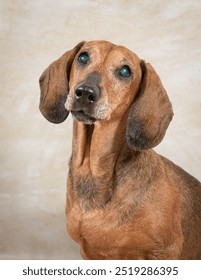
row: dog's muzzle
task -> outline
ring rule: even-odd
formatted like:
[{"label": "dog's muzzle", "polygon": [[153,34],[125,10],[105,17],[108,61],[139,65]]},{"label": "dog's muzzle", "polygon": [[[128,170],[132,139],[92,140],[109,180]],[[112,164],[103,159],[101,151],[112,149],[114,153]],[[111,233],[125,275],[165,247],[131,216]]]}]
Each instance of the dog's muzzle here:
[{"label": "dog's muzzle", "polygon": [[86,83],[82,83],[77,86],[74,93],[74,101],[71,112],[74,117],[79,121],[83,122],[87,124],[91,124],[95,122],[97,119],[95,116],[94,106],[99,99],[100,95],[100,90],[98,86],[96,85],[90,85]]}]

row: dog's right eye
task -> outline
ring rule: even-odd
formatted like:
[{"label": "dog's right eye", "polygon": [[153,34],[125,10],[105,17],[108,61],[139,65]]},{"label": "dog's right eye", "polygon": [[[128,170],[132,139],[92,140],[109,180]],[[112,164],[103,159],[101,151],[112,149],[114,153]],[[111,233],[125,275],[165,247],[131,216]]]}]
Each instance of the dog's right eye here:
[{"label": "dog's right eye", "polygon": [[81,53],[78,57],[78,61],[79,63],[84,65],[87,64],[87,63],[89,59],[89,54],[86,52]]}]

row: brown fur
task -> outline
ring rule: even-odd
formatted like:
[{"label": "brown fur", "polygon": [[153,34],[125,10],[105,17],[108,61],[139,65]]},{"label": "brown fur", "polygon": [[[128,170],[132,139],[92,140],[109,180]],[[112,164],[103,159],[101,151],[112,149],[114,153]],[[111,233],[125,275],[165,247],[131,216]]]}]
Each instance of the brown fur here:
[{"label": "brown fur", "polygon": [[[168,160],[154,152],[152,148],[161,142],[173,115],[171,104],[158,76],[150,64],[146,63],[125,47],[117,46],[105,41],[94,41],[81,43],[49,66],[42,75],[40,80],[41,92],[40,108],[42,113],[49,121],[58,123],[64,120],[70,111],[74,115],[73,140],[72,155],[69,166],[66,215],[67,213],[67,228],[71,237],[80,244],[82,258],[87,259],[201,259],[201,184],[194,178]],[[78,102],[75,95],[76,89],[81,85],[90,87],[99,94],[98,100],[88,105]],[[125,79],[119,76],[118,69],[123,65],[128,65],[131,69],[131,76]],[[89,60],[85,65],[78,62],[78,55],[86,51],[89,55]]]}]

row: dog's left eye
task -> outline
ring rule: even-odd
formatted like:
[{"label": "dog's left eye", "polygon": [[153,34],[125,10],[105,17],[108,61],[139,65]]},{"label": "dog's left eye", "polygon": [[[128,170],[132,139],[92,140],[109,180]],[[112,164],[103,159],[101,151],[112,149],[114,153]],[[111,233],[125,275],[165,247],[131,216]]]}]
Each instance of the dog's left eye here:
[{"label": "dog's left eye", "polygon": [[79,63],[84,64],[86,64],[88,62],[89,58],[89,54],[86,52],[81,53],[78,57],[78,59]]},{"label": "dog's left eye", "polygon": [[131,75],[131,70],[129,66],[127,65],[122,66],[119,70],[119,75],[123,78],[129,78]]}]

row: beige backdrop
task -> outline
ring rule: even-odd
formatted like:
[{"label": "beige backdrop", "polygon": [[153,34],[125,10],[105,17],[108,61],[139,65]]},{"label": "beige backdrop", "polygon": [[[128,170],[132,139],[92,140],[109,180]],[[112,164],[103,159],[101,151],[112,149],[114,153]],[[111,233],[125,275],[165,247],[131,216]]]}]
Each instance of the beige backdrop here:
[{"label": "beige backdrop", "polygon": [[5,1],[0,0],[0,123],[1,127],[0,166],[0,259],[79,259],[79,247],[67,237],[65,227],[65,203],[66,179],[71,146],[72,117],[60,125],[54,125],[49,123],[43,118],[38,109],[39,95],[38,79],[43,70],[55,59],[82,40],[105,39],[117,44],[123,44],[151,63],[159,74],[173,104],[175,115],[164,141],[155,149],[201,180],[200,160],[201,156],[201,45],[201,4],[199,0],[157,0],[153,1],[135,0],[118,0],[114,1],[102,0],[28,0]]}]

